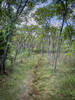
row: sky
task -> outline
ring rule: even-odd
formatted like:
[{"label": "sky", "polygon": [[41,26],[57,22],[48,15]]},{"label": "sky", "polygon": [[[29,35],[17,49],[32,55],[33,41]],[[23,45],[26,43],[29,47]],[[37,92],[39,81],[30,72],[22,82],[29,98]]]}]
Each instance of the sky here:
[{"label": "sky", "polygon": [[[31,14],[35,12],[38,8],[43,8],[41,7],[49,5],[52,1],[53,0],[49,0],[46,2],[41,4],[41,3],[35,6],[35,8],[30,12],[29,17],[31,18],[29,18],[27,23],[23,21],[24,22],[22,22],[20,27],[24,27],[22,26],[26,24],[28,25],[32,25],[30,24],[37,25],[36,21],[31,17]],[[61,24],[58,19],[57,21],[55,16],[51,21],[51,23],[50,23],[52,26],[59,27]]]}]

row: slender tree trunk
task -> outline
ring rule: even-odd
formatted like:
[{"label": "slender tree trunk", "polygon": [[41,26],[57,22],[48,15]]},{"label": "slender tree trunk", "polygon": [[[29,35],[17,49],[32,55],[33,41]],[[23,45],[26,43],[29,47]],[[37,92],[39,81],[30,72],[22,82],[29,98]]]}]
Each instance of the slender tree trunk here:
[{"label": "slender tree trunk", "polygon": [[53,66],[55,59],[55,38],[56,37],[52,36],[52,54],[53,62],[52,66]]},{"label": "slender tree trunk", "polygon": [[49,50],[50,46],[50,42],[49,33],[47,31],[47,35],[46,33],[47,36],[46,37],[47,45],[46,43],[47,47],[47,59],[49,65],[50,63],[50,48]]},{"label": "slender tree trunk", "polygon": [[47,34],[47,39],[46,37],[47,41],[47,57],[51,56],[50,55],[49,47],[49,43],[50,41],[48,31]]},{"label": "slender tree trunk", "polygon": [[69,36],[70,40],[70,44],[71,52],[72,54],[72,34],[70,25],[68,25],[68,22],[66,22],[68,27]]},{"label": "slender tree trunk", "polygon": [[13,64],[16,60],[16,58],[18,54],[18,50],[17,48],[16,52],[13,62]]},{"label": "slender tree trunk", "polygon": [[42,43],[41,45],[41,54],[43,57],[44,53],[44,48]]},{"label": "slender tree trunk", "polygon": [[43,39],[42,37],[41,44],[41,53],[42,57],[44,54],[44,48],[43,43]]},{"label": "slender tree trunk", "polygon": [[1,61],[0,63],[0,74],[1,72]]},{"label": "slender tree trunk", "polygon": [[33,45],[34,37],[31,37],[30,46],[31,54],[33,50]]},{"label": "slender tree trunk", "polygon": [[4,53],[2,57],[1,68],[2,68],[2,72],[5,73],[5,63],[7,56],[7,55],[9,48],[9,44],[11,36],[9,34],[8,39],[8,41],[4,50]]},{"label": "slender tree trunk", "polygon": [[2,57],[1,66],[2,72],[5,73],[6,72],[5,67],[5,62],[7,58],[7,52],[8,54],[10,40],[11,40],[12,30],[11,31],[13,23],[11,23],[9,29],[9,33],[6,46],[5,45],[4,53]]},{"label": "slender tree trunk", "polygon": [[64,24],[65,16],[63,16],[62,26],[61,27],[58,40],[58,45],[57,52],[54,64],[54,70],[56,70],[57,60],[60,53],[61,43],[61,35],[63,28]]}]

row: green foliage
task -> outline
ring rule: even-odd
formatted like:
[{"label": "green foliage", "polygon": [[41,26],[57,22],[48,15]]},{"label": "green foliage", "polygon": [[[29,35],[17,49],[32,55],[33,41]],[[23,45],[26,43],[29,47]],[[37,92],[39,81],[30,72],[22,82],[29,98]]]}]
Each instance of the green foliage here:
[{"label": "green foliage", "polygon": [[30,10],[34,7],[33,2],[28,2],[27,6]]},{"label": "green foliage", "polygon": [[8,43],[8,46],[9,44],[9,48],[8,53],[11,53],[12,51],[12,45],[13,44],[9,43],[8,42],[8,37],[10,33],[11,35],[11,32],[14,32],[15,28],[15,26],[12,26],[12,30],[10,30],[10,24],[6,25],[0,32],[0,59],[1,57],[4,53],[4,50],[7,43]]},{"label": "green foliage", "polygon": [[71,39],[74,34],[75,36],[74,29],[74,28],[71,24],[70,26],[66,26],[63,32],[63,35],[65,40],[70,39]]},{"label": "green foliage", "polygon": [[65,15],[65,20],[69,19],[70,18],[70,14],[74,11],[73,10],[70,6],[74,0],[53,0],[54,2],[53,1],[54,4],[52,8],[53,8],[53,11],[55,7],[55,11],[54,12],[56,16],[58,16],[59,19],[63,18],[63,15]]},{"label": "green foliage", "polygon": [[30,56],[30,50],[29,49],[25,49],[25,56],[28,56],[26,57]]},{"label": "green foliage", "polygon": [[35,19],[39,24],[43,24],[46,23],[46,19],[48,18],[52,18],[53,17],[53,13],[51,11],[48,7],[42,7],[44,8],[39,8],[35,13],[34,15],[33,15]]},{"label": "green foliage", "polygon": [[75,89],[74,91],[75,85],[74,87],[75,80],[73,75],[70,76],[69,75],[65,81],[64,80],[63,87],[65,88],[62,89],[64,93],[64,97],[65,96],[69,97],[73,100],[75,99]]},{"label": "green foliage", "polygon": [[[0,32],[0,59],[4,53],[4,50],[7,42],[9,46],[8,55],[6,63],[7,68],[9,71],[10,76],[7,77],[0,77],[1,84],[0,85],[1,88],[0,93],[2,93],[2,95],[1,99],[5,98],[3,99],[9,100],[9,99],[13,100],[13,95],[15,96],[15,100],[21,100],[20,94],[24,94],[23,93],[19,93],[22,87],[22,91],[27,80],[26,74],[27,75],[32,75],[28,73],[30,71],[31,73],[32,67],[36,64],[37,58],[36,54],[35,57],[32,58],[33,54],[30,59],[30,57],[32,49],[31,47],[31,43],[33,43],[33,52],[35,53],[39,53],[40,55],[41,49],[41,43],[43,48],[44,45],[45,46],[45,50],[43,50],[45,53],[46,49],[46,35],[47,31],[48,33],[50,32],[49,36],[50,40],[50,44],[52,44],[52,38],[53,36],[56,43],[55,44],[55,50],[56,52],[57,46],[59,29],[55,27],[51,27],[50,24],[50,20],[55,16],[57,16],[58,19],[62,19],[64,14],[65,14],[65,23],[71,16],[73,11],[70,6],[72,1],[73,0],[54,0],[55,2],[51,1],[53,2],[51,4],[41,8],[37,9],[33,15],[31,16],[35,18],[35,19],[38,24],[38,25],[33,25],[29,26],[25,25],[24,26],[23,28],[17,28],[18,31],[16,32],[15,33],[16,28],[15,23],[16,25],[16,21],[20,21],[18,19],[24,5],[25,0],[7,0],[8,3],[10,7],[5,8],[0,7],[0,26],[2,26],[2,28]],[[50,68],[51,67],[48,67],[46,55],[45,56],[41,61],[40,64],[38,62],[38,67],[34,66],[36,67],[33,71],[34,74],[32,82],[33,82],[32,86],[33,98],[39,100],[38,97],[38,95],[41,99],[42,100],[59,100],[57,99],[63,100],[67,98],[70,96],[71,99],[75,99],[75,89],[74,91],[75,86],[74,85],[75,81],[74,76],[75,76],[72,72],[71,74],[72,69],[69,67],[73,67],[72,65],[68,66],[67,66],[64,64],[60,64],[61,61],[58,61],[59,64],[58,65],[57,72],[54,73]],[[74,28],[71,24],[70,27],[68,26],[65,27],[62,35],[62,39],[64,36],[64,40],[70,40],[73,34],[74,35],[75,35],[74,30]],[[23,13],[23,15],[26,14],[25,17],[27,16],[34,7],[35,5],[41,1],[41,3],[43,3],[48,0],[32,0],[34,1],[29,1],[26,5],[25,13]],[[18,51],[18,55],[16,61],[14,65],[16,67],[9,68],[8,69],[8,65],[10,67],[10,55],[11,57],[11,62],[13,57],[14,59],[15,53],[14,54],[12,53]],[[70,54],[71,48],[68,48],[67,58],[68,57],[70,57],[71,53]],[[9,36],[11,36],[10,42],[8,43],[8,35]],[[13,69],[13,71],[10,75],[10,69]],[[17,11],[17,13],[15,12],[14,11],[13,6]],[[1,7],[2,0],[0,1],[0,5]],[[14,22],[15,18],[17,18],[15,22]],[[12,36],[14,32],[14,36],[12,38]],[[42,26],[43,27],[39,27],[39,25]],[[13,46],[12,48],[12,44],[13,42]],[[66,42],[66,46],[67,48],[67,44]],[[69,74],[69,77],[65,77],[68,76]],[[20,33],[18,33],[19,30]],[[50,50],[52,50],[51,47]],[[19,95],[19,97],[16,96]],[[63,96],[63,97],[60,96],[64,95]],[[68,97],[64,97],[67,96],[69,96]],[[73,47],[74,48],[75,50],[75,47]],[[67,6],[66,4],[67,2]],[[71,35],[70,33],[71,31]],[[12,90],[13,88],[13,92]],[[9,93],[9,97],[8,95]]]}]

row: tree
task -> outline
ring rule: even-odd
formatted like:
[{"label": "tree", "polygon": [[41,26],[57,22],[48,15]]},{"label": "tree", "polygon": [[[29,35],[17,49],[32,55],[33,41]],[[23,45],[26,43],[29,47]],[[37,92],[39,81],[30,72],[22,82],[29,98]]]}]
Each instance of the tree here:
[{"label": "tree", "polygon": [[53,16],[53,15],[48,6],[41,8],[37,9],[37,10],[34,15],[33,15],[35,19],[38,23],[39,24],[42,26],[42,29],[43,27],[46,33],[46,41],[47,45],[46,43],[47,51],[47,55],[49,58],[50,49],[49,51],[50,43],[50,38],[49,34],[50,28],[50,21]]},{"label": "tree", "polygon": [[[5,73],[5,62],[6,60],[9,47],[9,43],[11,40],[11,38],[13,34],[12,29],[14,28],[12,28],[16,23],[20,15],[22,14],[23,10],[27,12],[28,14],[31,9],[32,7],[33,9],[33,5],[36,5],[37,1],[36,0],[31,1],[27,0],[18,0],[20,1],[16,0],[17,1],[13,0],[5,0],[7,1],[3,0],[4,1],[1,0],[0,3],[2,16],[4,17],[6,21],[4,26],[3,27],[6,25],[10,24],[9,25],[9,29],[8,27],[9,31],[7,32],[9,32],[8,39],[7,37],[7,42],[4,48],[4,53],[1,60],[1,66],[0,64],[3,73]],[[6,12],[4,14],[3,16],[2,9]],[[42,2],[45,2],[47,0],[42,0]],[[38,1],[39,3],[40,1],[41,0]],[[27,7],[27,9],[24,8]],[[2,21],[4,20],[2,19],[1,19]],[[8,22],[7,20],[8,18]]]},{"label": "tree", "polygon": [[[62,23],[59,34],[58,45],[57,53],[54,65],[55,70],[56,69],[56,65],[58,57],[60,53],[61,43],[61,35],[63,30],[64,24],[66,21],[67,20],[70,18],[70,14],[73,12],[71,8],[70,9],[70,5],[73,1],[74,0],[69,1],[71,0],[59,0],[61,1],[57,0],[56,0],[54,5],[53,6],[55,7],[52,7],[56,9],[55,12],[55,13],[58,17],[58,18],[62,19]],[[62,12],[61,13],[61,11],[62,11]]]}]

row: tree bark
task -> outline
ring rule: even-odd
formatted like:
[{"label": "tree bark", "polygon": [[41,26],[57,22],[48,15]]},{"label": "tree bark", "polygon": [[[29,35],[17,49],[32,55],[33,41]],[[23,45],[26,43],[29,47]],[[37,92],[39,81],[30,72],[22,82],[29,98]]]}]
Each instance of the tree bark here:
[{"label": "tree bark", "polygon": [[65,14],[63,17],[62,24],[59,35],[58,41],[58,45],[57,52],[54,64],[54,70],[56,70],[57,60],[60,53],[61,43],[61,34],[63,29],[65,17]]},{"label": "tree bark", "polygon": [[56,37],[52,36],[52,54],[53,62],[52,66],[53,66],[55,59],[55,38]]},{"label": "tree bark", "polygon": [[3,73],[5,73],[5,63],[7,56],[7,55],[9,48],[9,44],[11,37],[11,35],[8,36],[8,41],[4,50],[4,53],[2,57],[1,68]]},{"label": "tree bark", "polygon": [[48,31],[47,33],[47,57],[51,56],[50,55],[49,47],[49,43],[50,41]]},{"label": "tree bark", "polygon": [[43,37],[41,40],[41,53],[42,57],[44,54],[44,50],[43,41]]}]

